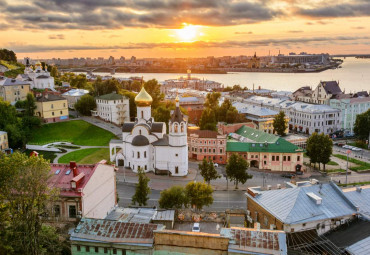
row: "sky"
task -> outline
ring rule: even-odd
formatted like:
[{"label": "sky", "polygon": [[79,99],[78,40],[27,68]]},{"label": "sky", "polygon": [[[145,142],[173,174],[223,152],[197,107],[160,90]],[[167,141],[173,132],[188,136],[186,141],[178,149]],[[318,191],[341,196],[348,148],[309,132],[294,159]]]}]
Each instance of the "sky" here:
[{"label": "sky", "polygon": [[245,55],[262,55],[295,52],[342,54],[370,53],[370,0],[211,0],[39,0],[0,0],[0,47],[14,50],[19,58],[27,57],[36,58],[108,57],[113,56],[118,59],[121,55],[127,58],[134,56],[139,58],[228,56]]}]

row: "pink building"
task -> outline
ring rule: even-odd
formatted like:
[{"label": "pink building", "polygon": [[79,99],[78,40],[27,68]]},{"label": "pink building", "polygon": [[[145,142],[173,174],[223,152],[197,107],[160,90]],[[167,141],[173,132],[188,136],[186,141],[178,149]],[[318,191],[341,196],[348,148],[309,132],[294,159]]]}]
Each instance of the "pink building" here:
[{"label": "pink building", "polygon": [[59,199],[52,204],[52,215],[50,215],[50,220],[57,221],[76,221],[76,219],[81,217],[98,218],[104,218],[113,208],[116,204],[116,181],[115,168],[111,165],[107,165],[105,160],[93,165],[77,165],[74,161],[69,164],[50,164],[51,168],[50,173],[51,177],[48,182],[51,187],[59,189]]}]

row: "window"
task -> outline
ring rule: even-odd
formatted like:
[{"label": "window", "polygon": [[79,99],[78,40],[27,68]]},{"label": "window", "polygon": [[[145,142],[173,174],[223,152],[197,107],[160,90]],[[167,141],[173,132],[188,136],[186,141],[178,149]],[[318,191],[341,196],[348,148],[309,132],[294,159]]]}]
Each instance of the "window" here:
[{"label": "window", "polygon": [[140,157],[140,152],[138,150],[137,155],[138,160]]},{"label": "window", "polygon": [[99,251],[99,247],[95,247],[95,253],[98,253]]},{"label": "window", "polygon": [[141,118],[144,118],[144,115],[142,110],[141,113]]},{"label": "window", "polygon": [[267,157],[265,154],[264,156],[265,160]]},{"label": "window", "polygon": [[90,252],[90,247],[88,246],[86,246],[86,252]]},{"label": "window", "polygon": [[272,156],[272,161],[275,161],[275,156]]},{"label": "window", "polygon": [[105,247],[104,249],[104,253],[108,253],[108,248]]},{"label": "window", "polygon": [[54,217],[59,217],[60,215],[60,205],[54,205]]},{"label": "window", "polygon": [[117,254],[117,249],[114,248],[113,250],[113,254]]},{"label": "window", "polygon": [[202,148],[200,148],[200,153],[202,153]]},{"label": "window", "polygon": [[251,158],[254,158],[254,155],[251,155]]},{"label": "window", "polygon": [[146,155],[146,151],[144,151],[144,158],[148,157]]},{"label": "window", "polygon": [[175,154],[176,157],[178,157],[178,154]]},{"label": "window", "polygon": [[54,112],[52,112],[52,116],[54,116]]},{"label": "window", "polygon": [[213,149],[213,153],[215,153],[215,149]]},{"label": "window", "polygon": [[283,161],[286,161],[286,156],[283,156]]},{"label": "window", "polygon": [[77,247],[77,251],[81,251],[81,249],[80,245],[77,245],[76,249]]},{"label": "window", "polygon": [[67,104],[63,103],[63,107],[66,107],[66,105]]},{"label": "window", "polygon": [[291,161],[291,157],[289,155],[288,157],[288,161]]},{"label": "window", "polygon": [[178,174],[179,173],[179,169],[177,165],[175,168],[175,173]]},{"label": "window", "polygon": [[139,131],[139,135],[143,134],[142,133],[140,129]]},{"label": "window", "polygon": [[76,218],[76,206],[74,205],[70,205],[69,208],[69,218]]},{"label": "window", "polygon": [[264,217],[264,225],[267,226],[268,226],[268,219],[265,215]]},{"label": "window", "polygon": [[60,110],[60,114],[63,114],[62,110],[61,112]]},{"label": "window", "polygon": [[220,153],[224,152],[222,151],[224,150],[220,149]]},{"label": "window", "polygon": [[147,170],[147,165],[145,165],[145,170]]},{"label": "window", "polygon": [[300,156],[297,156],[297,161],[300,161]]},{"label": "window", "polygon": [[52,103],[51,105],[51,109],[55,108],[54,107]]},{"label": "window", "polygon": [[276,161],[279,161],[279,156],[276,156]]}]

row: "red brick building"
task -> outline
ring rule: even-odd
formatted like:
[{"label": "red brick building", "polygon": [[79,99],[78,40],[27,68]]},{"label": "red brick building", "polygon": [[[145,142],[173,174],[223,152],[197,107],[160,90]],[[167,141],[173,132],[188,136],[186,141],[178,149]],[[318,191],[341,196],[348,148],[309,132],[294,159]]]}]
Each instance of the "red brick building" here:
[{"label": "red brick building", "polygon": [[204,130],[200,130],[188,129],[188,148],[189,158],[199,160],[203,160],[203,158],[208,158],[206,159],[211,160],[216,163],[222,164],[226,164],[226,141],[227,135],[218,134],[216,131]]}]

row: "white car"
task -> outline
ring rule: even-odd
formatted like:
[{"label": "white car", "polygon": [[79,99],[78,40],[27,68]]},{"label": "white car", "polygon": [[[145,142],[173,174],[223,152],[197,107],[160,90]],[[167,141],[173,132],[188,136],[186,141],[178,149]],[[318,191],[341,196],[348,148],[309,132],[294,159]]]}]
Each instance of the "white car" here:
[{"label": "white car", "polygon": [[194,223],[194,224],[192,228],[192,232],[200,232],[200,224],[198,223]]},{"label": "white car", "polygon": [[355,151],[362,151],[362,149],[360,148],[354,147],[350,150]]},{"label": "white car", "polygon": [[219,166],[218,163],[214,163],[214,167],[218,167]]}]

